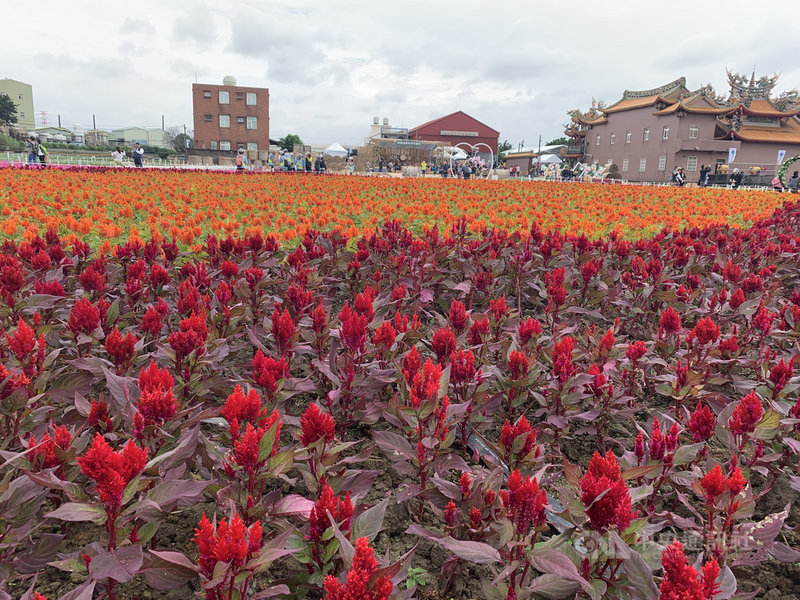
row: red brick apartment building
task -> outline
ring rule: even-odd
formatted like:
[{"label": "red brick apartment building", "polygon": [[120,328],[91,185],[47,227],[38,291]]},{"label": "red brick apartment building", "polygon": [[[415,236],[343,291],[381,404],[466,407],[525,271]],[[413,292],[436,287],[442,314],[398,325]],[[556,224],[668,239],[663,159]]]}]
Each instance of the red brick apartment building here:
[{"label": "red brick apartment building", "polygon": [[250,150],[269,150],[269,89],[262,88],[237,86],[234,77],[225,77],[222,85],[200,84],[195,82],[192,86],[195,148],[203,150],[216,150],[224,152],[235,151],[239,148]]}]

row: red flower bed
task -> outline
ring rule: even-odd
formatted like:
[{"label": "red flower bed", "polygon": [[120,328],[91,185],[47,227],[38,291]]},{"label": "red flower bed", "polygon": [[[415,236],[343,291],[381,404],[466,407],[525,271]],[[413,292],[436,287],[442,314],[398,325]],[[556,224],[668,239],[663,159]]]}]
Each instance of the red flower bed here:
[{"label": "red flower bed", "polygon": [[[275,239],[209,237],[200,253],[180,252],[172,241],[117,245],[109,255],[78,243],[69,247],[56,233],[18,243],[6,240],[0,249],[0,577],[5,587],[54,598],[135,597],[182,588],[209,598],[413,598],[421,579],[443,597],[564,597],[732,598],[742,567],[798,561],[793,507],[773,499],[800,490],[800,380],[795,372],[800,337],[800,210],[793,205],[746,230],[720,227],[664,233],[632,244],[615,236],[593,242],[533,228],[525,239],[495,229],[469,234],[464,223],[419,237],[389,221],[374,234],[348,243],[340,234],[308,231],[296,249],[283,249]],[[179,515],[200,513],[177,546],[164,534],[166,524]]]}]

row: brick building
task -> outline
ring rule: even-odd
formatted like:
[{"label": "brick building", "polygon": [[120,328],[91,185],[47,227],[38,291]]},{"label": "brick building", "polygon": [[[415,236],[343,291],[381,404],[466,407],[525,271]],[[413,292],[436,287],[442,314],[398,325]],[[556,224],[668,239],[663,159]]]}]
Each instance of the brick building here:
[{"label": "brick building", "polygon": [[[496,157],[498,145],[499,132],[486,125],[462,111],[458,111],[430,121],[408,131],[409,138],[414,140],[442,142],[451,146],[455,146],[460,143],[465,143],[476,147],[480,142],[489,147]],[[487,160],[489,155],[485,148],[481,146],[477,148],[480,155],[486,154]]]},{"label": "brick building", "polygon": [[192,85],[195,148],[203,150],[215,150],[224,152],[235,151],[239,148],[253,151],[260,150],[266,151],[269,147],[269,89],[262,88],[237,86],[234,78],[229,76],[224,78],[223,85],[200,84],[196,83]]},{"label": "brick building", "polygon": [[709,84],[691,92],[684,77],[653,89],[638,91],[625,91],[622,98],[609,106],[594,104],[587,112],[571,111],[572,122],[564,132],[573,139],[561,156],[591,164],[617,164],[624,179],[635,181],[668,181],[674,167],[683,166],[690,182],[696,181],[701,164],[724,173],[736,167],[747,173],[761,172],[756,183],[761,184],[773,177],[781,161],[800,153],[800,98],[795,90],[775,97],[771,94],[779,76],[756,78],[754,73],[750,78],[728,72],[730,91],[727,97],[717,95]]}]

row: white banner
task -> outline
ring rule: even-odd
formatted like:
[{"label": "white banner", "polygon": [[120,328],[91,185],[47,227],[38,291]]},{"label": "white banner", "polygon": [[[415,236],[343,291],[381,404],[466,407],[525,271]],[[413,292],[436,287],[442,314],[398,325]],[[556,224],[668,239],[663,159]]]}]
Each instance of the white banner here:
[{"label": "white banner", "polygon": [[735,147],[730,147],[729,149],[728,164],[732,164],[734,161],[736,156],[737,150]]},{"label": "white banner", "polygon": [[777,163],[779,165],[781,165],[784,159],[786,154],[786,150],[784,149],[780,149],[782,150],[778,150]]}]

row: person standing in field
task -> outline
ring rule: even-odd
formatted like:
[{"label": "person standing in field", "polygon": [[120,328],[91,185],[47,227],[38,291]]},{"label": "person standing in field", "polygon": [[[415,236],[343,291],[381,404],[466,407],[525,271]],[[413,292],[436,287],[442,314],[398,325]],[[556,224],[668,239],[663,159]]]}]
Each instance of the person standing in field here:
[{"label": "person standing in field", "polygon": [[113,160],[115,164],[121,166],[124,158],[126,154],[121,150],[119,146],[116,146],[116,148],[111,154]]},{"label": "person standing in field", "polygon": [[739,188],[742,182],[743,178],[743,173],[737,168],[735,168],[732,175],[730,179],[730,183],[735,190]]},{"label": "person standing in field", "polygon": [[136,143],[132,151],[132,154],[134,162],[134,166],[139,168],[143,167],[143,162],[144,150],[140,143]]},{"label": "person standing in field", "polygon": [[46,157],[48,153],[46,149],[42,143],[40,142],[38,145],[37,153],[39,161],[42,164],[46,164]]},{"label": "person standing in field", "polygon": [[26,142],[26,150],[28,155],[27,162],[29,164],[36,164],[38,157],[38,144],[36,140],[33,136],[29,136]]},{"label": "person standing in field", "polygon": [[788,180],[787,184],[788,190],[789,188],[790,193],[797,194],[798,192],[798,187],[800,184],[800,176],[798,175],[798,171],[794,171],[792,177]]},{"label": "person standing in field", "polygon": [[698,182],[698,187],[706,187],[709,174],[711,170],[710,166],[701,165],[700,176]]}]

